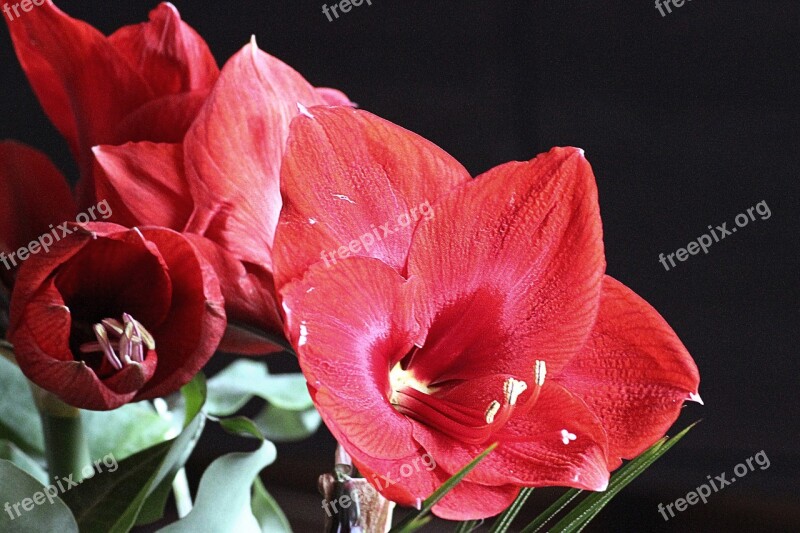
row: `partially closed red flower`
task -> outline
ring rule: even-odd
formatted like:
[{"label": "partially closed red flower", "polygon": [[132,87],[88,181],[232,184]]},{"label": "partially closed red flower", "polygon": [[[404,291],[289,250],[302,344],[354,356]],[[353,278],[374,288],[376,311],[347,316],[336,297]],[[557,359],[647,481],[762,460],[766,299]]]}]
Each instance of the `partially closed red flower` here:
[{"label": "partially closed red flower", "polygon": [[215,61],[205,42],[193,29],[181,21],[178,11],[170,3],[163,3],[151,12],[149,22],[122,28],[108,38],[87,23],[71,18],[58,9],[50,0],[44,4],[7,23],[18,58],[48,117],[67,140],[81,170],[80,205],[90,205],[93,196],[91,147],[100,144],[120,144],[127,141],[177,142],[181,140],[217,78],[219,71]]},{"label": "partially closed red flower", "polygon": [[[350,110],[314,108],[293,123],[283,174],[285,205],[276,239],[277,273],[289,334],[323,419],[364,475],[389,499],[414,506],[495,440],[501,445],[433,511],[441,517],[464,520],[486,517],[501,512],[524,486],[557,485],[604,491],[611,471],[655,442],[676,419],[684,400],[699,399],[697,367],[676,335],[656,311],[624,285],[606,275],[595,178],[580,149],[558,148],[529,162],[505,164],[459,186],[443,198],[431,198],[433,216],[421,219],[409,230],[390,224],[438,185],[452,184],[463,168],[421,139],[370,115]],[[340,255],[335,262],[320,261],[319,254],[381,227],[391,230],[377,247]],[[437,463],[434,469],[415,467],[426,453]]]},{"label": "partially closed red flower", "polygon": [[48,253],[31,256],[20,270],[12,296],[9,338],[14,345],[20,368],[34,383],[58,396],[67,403],[84,409],[109,410],[132,401],[155,398],[175,391],[192,379],[214,353],[225,329],[225,313],[216,275],[189,240],[176,232],[160,228],[128,229],[112,224],[69,225],[70,234],[58,241]]},{"label": "partially closed red flower", "polygon": [[[97,167],[97,197],[109,200],[114,211],[114,221],[132,227],[138,225],[161,225],[189,234],[217,269],[228,306],[230,323],[280,334],[283,328],[274,297],[272,275],[272,246],[281,206],[279,171],[290,123],[303,107],[323,104],[329,101],[348,102],[339,91],[315,88],[292,68],[259,49],[252,41],[231,58],[224,67],[218,81],[181,144],[141,142],[115,146],[99,146],[94,149]],[[255,351],[269,348],[256,346]]]}]

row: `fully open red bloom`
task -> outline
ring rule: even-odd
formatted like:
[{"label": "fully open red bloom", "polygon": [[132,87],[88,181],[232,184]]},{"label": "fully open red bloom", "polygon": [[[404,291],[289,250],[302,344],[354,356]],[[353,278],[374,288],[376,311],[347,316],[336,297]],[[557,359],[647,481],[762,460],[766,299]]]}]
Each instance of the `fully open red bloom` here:
[{"label": "fully open red bloom", "polygon": [[30,380],[76,407],[99,410],[113,409],[128,402],[159,397],[173,392],[192,379],[214,353],[225,329],[225,313],[217,278],[190,241],[178,233],[162,228],[127,229],[113,224],[91,223],[67,227],[70,233],[59,240],[49,252],[32,255],[20,270],[12,296],[9,338],[14,345],[20,367]]},{"label": "fully open red bloom", "polygon": [[170,3],[163,3],[151,12],[149,22],[121,28],[108,38],[85,22],[70,18],[48,0],[44,4],[7,23],[18,58],[48,117],[67,140],[81,170],[80,205],[89,205],[93,199],[91,147],[100,144],[120,144],[127,141],[177,142],[181,140],[217,78],[219,69],[204,40],[190,27],[181,21],[178,11]]},{"label": "fully open red bloom", "polygon": [[[281,206],[279,171],[290,122],[304,106],[348,102],[344,95],[331,89],[317,89],[289,66],[261,51],[253,41],[232,57],[224,67],[218,81],[181,144],[141,142],[95,147],[97,186],[97,197],[107,199],[113,208],[113,221],[131,227],[139,225],[159,225],[187,233],[216,268],[228,306],[228,314],[231,324],[282,334],[282,324],[275,301],[272,277],[272,244]],[[264,350],[266,346],[239,342],[237,351]]]},{"label": "fully open red bloom", "polygon": [[[282,177],[285,204],[276,238],[276,266],[288,331],[322,418],[365,476],[388,498],[414,506],[495,440],[501,445],[433,511],[442,518],[473,519],[497,514],[511,502],[522,486],[560,485],[603,491],[612,470],[660,438],[675,420],[685,399],[698,399],[698,369],[676,335],[656,311],[624,285],[605,275],[605,261],[595,179],[580,149],[557,148],[528,162],[504,164],[471,181],[457,162],[418,137],[366,113],[343,109],[315,108],[294,121]],[[434,214],[405,229],[395,223],[422,200],[430,200]],[[369,232],[382,238],[367,250],[347,246]],[[335,262],[320,262],[320,253],[345,245]],[[435,459],[435,469],[419,468],[424,453]]]}]

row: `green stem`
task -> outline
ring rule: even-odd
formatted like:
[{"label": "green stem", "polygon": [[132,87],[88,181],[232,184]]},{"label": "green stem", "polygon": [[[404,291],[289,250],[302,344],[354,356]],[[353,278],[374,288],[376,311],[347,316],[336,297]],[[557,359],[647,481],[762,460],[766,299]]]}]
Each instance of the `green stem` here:
[{"label": "green stem", "polygon": [[185,468],[181,468],[173,481],[172,486],[174,495],[179,518],[185,518],[192,510],[193,504]]},{"label": "green stem", "polygon": [[66,404],[53,395],[32,384],[32,388],[41,419],[44,436],[46,457],[50,476],[58,478],[67,478],[79,483],[83,478],[83,469],[92,466],[88,448],[88,443],[83,430],[80,410]]}]

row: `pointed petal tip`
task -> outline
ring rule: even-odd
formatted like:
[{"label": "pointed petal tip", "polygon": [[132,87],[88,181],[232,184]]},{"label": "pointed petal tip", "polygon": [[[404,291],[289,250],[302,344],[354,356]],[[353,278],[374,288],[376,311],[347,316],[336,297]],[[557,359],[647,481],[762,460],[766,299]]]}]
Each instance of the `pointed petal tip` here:
[{"label": "pointed petal tip", "polygon": [[163,13],[178,21],[181,21],[180,13],[176,6],[172,3],[168,1],[160,3],[150,14],[150,20],[152,21],[157,18],[157,16]]},{"label": "pointed petal tip", "polygon": [[692,392],[689,396],[687,400],[688,401],[692,401],[697,403],[701,405],[705,405],[702,399],[699,394],[700,393]]}]

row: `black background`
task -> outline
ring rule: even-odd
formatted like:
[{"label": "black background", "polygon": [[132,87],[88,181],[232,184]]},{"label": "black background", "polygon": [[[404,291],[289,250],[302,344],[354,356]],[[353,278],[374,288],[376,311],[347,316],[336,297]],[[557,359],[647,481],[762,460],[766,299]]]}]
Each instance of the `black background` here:
[{"label": "black background", "polygon": [[[800,4],[796,0],[734,1],[693,0],[662,18],[650,0],[446,2],[372,0],[330,23],[321,12],[321,0],[175,1],[184,18],[204,36],[221,64],[256,34],[260,47],[293,66],[315,85],[339,87],[363,107],[435,141],[477,174],[511,159],[526,160],[555,145],[582,146],[597,175],[609,272],[650,301],[676,330],[698,363],[705,406],[687,405],[676,429],[702,417],[703,422],[663,459],[624,491],[589,529],[596,531],[800,531],[799,505],[798,338],[798,129]],[[315,477],[328,467],[334,444],[324,429],[313,441],[281,446],[278,463],[267,470],[267,479],[298,531],[318,531],[322,514],[315,491]],[[66,146],[43,115],[15,59],[6,30],[0,31],[0,137],[16,138],[46,151],[66,173],[75,174]],[[771,467],[758,470],[665,523],[656,504],[672,502],[713,476],[726,472],[763,449]],[[773,216],[755,222],[667,272],[658,261],[658,253],[671,253],[707,231],[707,225],[733,224],[734,216],[764,200]],[[65,11],[109,33],[121,25],[143,21],[154,2],[90,1],[59,3]],[[237,442],[212,433],[204,442],[198,465]],[[535,491],[531,513],[553,501],[555,491]]]}]

